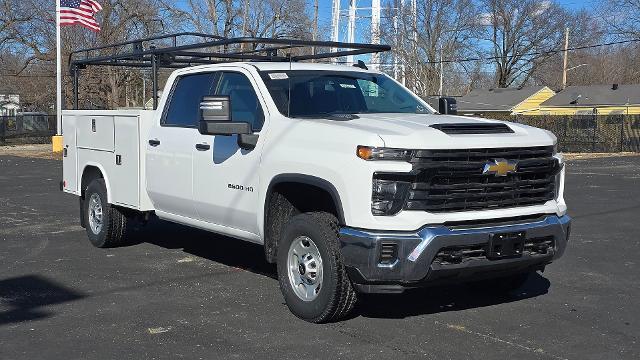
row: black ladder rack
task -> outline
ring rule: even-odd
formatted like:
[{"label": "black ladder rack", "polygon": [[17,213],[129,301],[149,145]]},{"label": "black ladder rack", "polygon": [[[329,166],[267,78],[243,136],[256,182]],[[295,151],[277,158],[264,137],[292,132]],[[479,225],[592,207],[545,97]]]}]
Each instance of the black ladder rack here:
[{"label": "black ladder rack", "polygon": [[[153,106],[156,110],[158,99],[158,69],[163,68],[182,68],[196,65],[221,63],[233,61],[258,61],[293,62],[324,59],[389,51],[391,47],[387,45],[375,44],[301,40],[297,39],[244,37],[229,38],[213,35],[191,32],[179,33],[146,38],[92,48],[84,49],[72,52],[69,59],[70,71],[73,78],[73,97],[74,109],[78,108],[78,89],[80,70],[90,66],[113,66],[143,68],[150,68],[152,74]],[[293,54],[293,49],[299,49],[301,54]]]}]

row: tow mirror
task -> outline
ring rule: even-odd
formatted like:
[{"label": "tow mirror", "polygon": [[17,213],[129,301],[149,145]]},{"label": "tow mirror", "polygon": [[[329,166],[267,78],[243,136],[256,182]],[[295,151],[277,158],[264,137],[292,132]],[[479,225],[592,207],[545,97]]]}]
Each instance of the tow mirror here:
[{"label": "tow mirror", "polygon": [[201,116],[199,124],[199,130],[202,135],[230,135],[253,134],[252,129],[250,124],[242,122],[232,122],[231,113],[231,104],[229,96],[204,96],[200,104],[200,110]]},{"label": "tow mirror", "polygon": [[212,121],[227,122],[231,121],[231,111],[230,100],[229,96],[204,96],[200,104],[201,121]]}]

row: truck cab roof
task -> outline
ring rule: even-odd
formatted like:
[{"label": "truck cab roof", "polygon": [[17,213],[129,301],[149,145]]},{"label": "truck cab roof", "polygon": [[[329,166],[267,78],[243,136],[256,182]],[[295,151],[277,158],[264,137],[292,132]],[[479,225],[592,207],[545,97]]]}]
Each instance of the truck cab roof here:
[{"label": "truck cab roof", "polygon": [[359,67],[342,64],[311,63],[304,63],[296,62],[298,63],[280,62],[250,62],[248,63],[256,67],[261,71],[278,71],[295,70],[328,71],[373,72],[378,72],[373,70],[366,70]]},{"label": "truck cab roof", "polygon": [[380,72],[372,69],[366,70],[362,68],[345,64],[312,63],[294,62],[263,62],[243,61],[241,62],[230,62],[214,64],[210,64],[190,67],[180,70],[180,72],[188,73],[192,71],[197,72],[207,69],[215,69],[222,66],[226,67],[230,66],[249,67],[249,66],[255,68],[259,71],[328,71],[351,72],[376,73],[380,73]]}]

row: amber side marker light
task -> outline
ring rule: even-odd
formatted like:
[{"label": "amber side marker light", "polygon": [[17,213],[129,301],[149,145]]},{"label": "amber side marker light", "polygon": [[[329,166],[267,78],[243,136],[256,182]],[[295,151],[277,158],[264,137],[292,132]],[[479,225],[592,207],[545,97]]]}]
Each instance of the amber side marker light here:
[{"label": "amber side marker light", "polygon": [[373,148],[366,146],[358,146],[357,148],[357,152],[356,152],[358,157],[364,160],[370,160],[372,156],[373,152]]}]

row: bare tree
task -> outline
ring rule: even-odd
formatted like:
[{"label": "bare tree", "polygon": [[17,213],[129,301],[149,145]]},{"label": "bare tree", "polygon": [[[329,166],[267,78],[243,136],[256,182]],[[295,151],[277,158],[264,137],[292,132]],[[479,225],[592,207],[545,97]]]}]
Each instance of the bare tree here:
[{"label": "bare tree", "polygon": [[[1,68],[0,72],[12,77],[18,83],[23,85],[21,91],[23,98],[39,96],[39,100],[34,100],[33,104],[38,104],[39,110],[49,110],[55,101],[55,42],[55,2],[47,0],[26,0],[20,1],[0,0],[0,48],[4,58],[10,54],[19,54],[8,68]],[[97,15],[102,27],[102,32],[96,33],[77,27],[63,27],[62,32],[62,49],[63,69],[68,68],[68,55],[75,50],[128,40],[157,33],[163,26],[164,20],[158,10],[157,0],[101,0],[104,10]],[[127,100],[126,92],[121,94],[120,88],[134,80],[127,72],[105,69],[89,68],[83,72],[83,79],[81,91],[84,97],[90,96],[96,99],[105,99],[103,106],[118,106]],[[63,70],[65,93],[70,93],[70,79]],[[31,84],[38,82],[39,86],[35,87]],[[34,88],[34,93],[29,92],[29,88]]]},{"label": "bare tree", "polygon": [[194,30],[198,32],[227,37],[237,30],[241,22],[242,17],[241,8],[238,1],[230,0],[188,0],[182,3],[170,0],[159,0],[163,10],[171,15],[171,28],[177,31],[189,31]]},{"label": "bare tree", "polygon": [[312,38],[312,33],[313,21],[306,11],[306,0],[253,0],[249,8],[250,10],[248,18],[252,20],[247,24],[248,35],[256,37],[271,37],[275,38],[282,37],[307,38],[308,39]]},{"label": "bare tree", "polygon": [[492,62],[495,67],[495,82],[497,87],[507,87],[526,83],[538,67],[545,63],[553,54],[548,52],[561,47],[564,31],[567,24],[567,12],[554,1],[524,0],[484,0],[484,21],[488,28],[485,39],[491,46],[491,52]]},{"label": "bare tree", "polygon": [[[177,4],[173,1],[161,0],[163,9],[172,15],[172,29],[193,30],[225,37],[243,36],[244,35],[260,37],[281,37],[285,36],[306,37],[311,34],[311,25],[312,21],[307,13],[306,0],[189,0],[185,3]],[[242,22],[247,18],[247,23]],[[244,13],[247,8],[248,14]]]},{"label": "bare tree", "polygon": [[599,13],[604,14],[603,18],[613,31],[613,34],[620,36],[624,38],[636,39],[640,39],[640,0],[606,0],[603,5],[599,8]]},{"label": "bare tree", "polygon": [[[569,14],[566,26],[569,30],[569,47],[571,48],[594,45],[605,41],[607,33],[602,21],[585,10],[581,10],[574,14]],[[560,89],[562,85],[563,59],[564,52],[557,52],[541,63],[536,67],[529,78],[529,82],[535,84],[546,85],[554,89]],[[576,80],[584,75],[592,73],[599,66],[591,62],[601,49],[588,49],[569,51],[568,56],[568,68],[572,69],[568,74],[568,84],[575,84]],[[580,80],[579,83],[584,85],[588,84]],[[597,81],[594,76],[593,81]],[[605,51],[613,50],[610,48]]]},{"label": "bare tree", "polygon": [[[383,22],[381,37],[386,42],[394,45],[394,52],[396,59],[404,69],[405,81],[418,93],[422,95],[435,94],[439,86],[440,68],[439,62],[441,53],[446,54],[445,59],[453,59],[467,56],[475,51],[471,44],[473,39],[479,35],[480,26],[475,20],[480,13],[473,0],[417,0],[415,17],[409,3],[398,0],[393,0],[390,4]],[[453,74],[459,74],[465,72],[466,68],[453,64],[446,64],[445,68]]]}]

